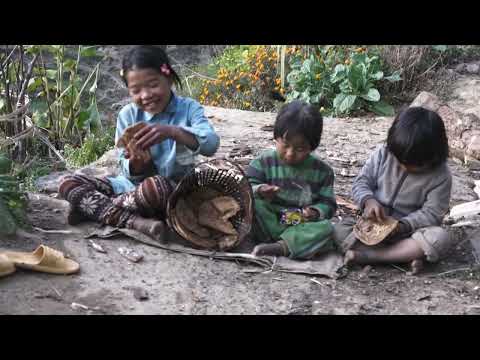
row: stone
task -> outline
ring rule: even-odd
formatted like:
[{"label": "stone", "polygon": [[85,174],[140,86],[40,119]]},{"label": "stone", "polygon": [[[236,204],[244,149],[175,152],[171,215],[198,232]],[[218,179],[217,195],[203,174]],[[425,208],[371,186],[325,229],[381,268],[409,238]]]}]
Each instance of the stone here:
[{"label": "stone", "polygon": [[148,292],[144,289],[139,287],[135,287],[134,289],[133,287],[133,294],[136,300],[143,301],[150,299],[149,298]]},{"label": "stone", "polygon": [[82,168],[75,170],[70,170],[52,173],[46,176],[41,177],[36,180],[35,184],[39,192],[51,194],[52,193],[57,193],[60,184],[64,176],[74,174],[72,173],[77,173],[89,176],[100,177],[117,176],[121,171],[119,164],[119,149],[112,149],[104,154],[100,159]]},{"label": "stone", "polygon": [[475,184],[464,177],[456,175],[457,174],[452,174],[452,184],[451,197],[451,201],[455,204],[474,201],[478,199],[476,195],[472,190]]},{"label": "stone", "polygon": [[72,171],[62,171],[60,172],[54,172],[48,175],[39,178],[35,181],[35,185],[38,191],[44,193],[54,193],[58,192],[58,188],[61,180],[64,176],[72,174]]},{"label": "stone", "polygon": [[412,105],[409,106],[414,107],[418,106],[426,108],[433,111],[437,111],[441,105],[439,98],[435,95],[431,93],[424,91],[422,91],[415,99],[411,104]]},{"label": "stone", "polygon": [[475,200],[477,201],[474,201],[457,205],[451,208],[449,216],[450,217],[456,220],[461,218],[464,217],[466,218],[480,214],[480,200]]},{"label": "stone", "polygon": [[455,66],[455,71],[461,73],[464,71],[465,71],[467,65],[465,63],[461,63]]},{"label": "stone", "polygon": [[437,96],[428,92],[421,92],[410,106],[420,106],[438,112],[445,124],[446,129],[452,156],[457,158],[466,164],[470,163],[472,167],[476,167],[475,163],[480,159],[480,108],[476,106],[462,107],[455,106],[454,102],[451,107],[447,104],[443,104]]},{"label": "stone", "polygon": [[477,159],[480,159],[480,135],[474,135],[470,140],[467,146],[466,154],[470,156]]},{"label": "stone", "polygon": [[480,65],[476,63],[472,63],[467,65],[466,65],[465,69],[467,73],[472,74],[478,74],[480,71]]}]

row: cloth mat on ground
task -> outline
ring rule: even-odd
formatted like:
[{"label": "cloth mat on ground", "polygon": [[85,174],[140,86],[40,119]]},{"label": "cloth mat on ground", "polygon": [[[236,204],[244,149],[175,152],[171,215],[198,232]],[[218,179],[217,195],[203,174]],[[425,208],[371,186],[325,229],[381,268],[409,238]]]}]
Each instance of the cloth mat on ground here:
[{"label": "cloth mat on ground", "polygon": [[145,244],[166,250],[222,260],[237,261],[241,261],[257,265],[264,269],[257,272],[269,271],[273,271],[321,276],[324,276],[335,279],[345,276],[346,273],[343,264],[343,258],[339,253],[332,252],[321,255],[314,260],[304,261],[293,260],[285,257],[256,256],[246,253],[224,252],[218,252],[206,250],[201,250],[182,245],[181,242],[171,240],[167,243],[160,243],[137,231],[130,229],[122,229],[108,226],[104,226],[87,235],[86,238],[96,237],[105,239],[123,235]]}]

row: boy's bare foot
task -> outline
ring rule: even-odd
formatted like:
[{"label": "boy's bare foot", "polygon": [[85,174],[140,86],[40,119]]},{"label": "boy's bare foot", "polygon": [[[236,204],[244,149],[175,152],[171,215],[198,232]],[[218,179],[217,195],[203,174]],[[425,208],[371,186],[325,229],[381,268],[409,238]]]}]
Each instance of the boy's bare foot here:
[{"label": "boy's bare foot", "polygon": [[131,228],[151,237],[156,240],[162,242],[166,241],[165,231],[166,233],[166,226],[164,222],[159,220],[145,218],[138,216],[132,222]]},{"label": "boy's bare foot", "polygon": [[411,271],[406,274],[408,275],[418,275],[424,267],[424,260],[422,259],[416,259],[411,262]]},{"label": "boy's bare foot", "polygon": [[287,254],[285,247],[282,243],[278,242],[271,244],[262,244],[258,245],[253,249],[252,254],[252,255],[257,256],[288,256],[288,252]]},{"label": "boy's bare foot", "polygon": [[344,265],[347,266],[354,264],[366,265],[370,265],[376,263],[374,256],[372,255],[370,251],[366,250],[349,250],[345,253],[344,260]]},{"label": "boy's bare foot", "polygon": [[353,250],[349,250],[345,253],[344,260],[344,266],[348,266],[355,263],[356,257],[356,252]]}]

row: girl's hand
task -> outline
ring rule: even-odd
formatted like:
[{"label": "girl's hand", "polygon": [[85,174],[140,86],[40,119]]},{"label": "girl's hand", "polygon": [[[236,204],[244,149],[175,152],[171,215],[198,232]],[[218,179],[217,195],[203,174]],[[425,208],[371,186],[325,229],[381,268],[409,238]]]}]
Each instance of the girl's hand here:
[{"label": "girl's hand", "polygon": [[257,189],[258,196],[259,195],[266,200],[270,201],[273,199],[280,189],[280,187],[272,185],[264,184]]},{"label": "girl's hand", "polygon": [[130,159],[131,156],[130,153],[127,148],[124,148],[123,154],[124,154],[125,159],[128,159],[126,160]]},{"label": "girl's hand", "polygon": [[320,214],[318,210],[314,208],[310,207],[306,207],[302,209],[302,214],[305,220],[308,221],[315,221],[320,219]]},{"label": "girl's hand", "polygon": [[131,154],[127,148],[124,148],[124,155],[125,159],[129,160],[130,172],[134,175],[138,175],[143,173],[152,166],[152,162],[151,158],[147,158],[142,156],[135,156]]},{"label": "girl's hand", "polygon": [[385,221],[386,218],[384,208],[376,199],[372,198],[366,201],[365,204],[363,213],[363,217],[373,220],[380,223]]},{"label": "girl's hand", "polygon": [[156,124],[158,125],[150,125],[145,127],[137,132],[134,137],[137,141],[137,145],[144,150],[148,149],[152,146],[160,143],[169,138],[174,138],[176,127],[169,125]]}]

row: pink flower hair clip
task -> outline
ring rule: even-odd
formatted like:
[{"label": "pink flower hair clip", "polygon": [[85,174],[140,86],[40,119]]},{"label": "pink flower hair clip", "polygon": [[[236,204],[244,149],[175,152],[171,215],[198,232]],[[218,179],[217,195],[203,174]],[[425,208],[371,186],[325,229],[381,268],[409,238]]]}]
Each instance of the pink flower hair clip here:
[{"label": "pink flower hair clip", "polygon": [[161,73],[162,73],[166,76],[170,76],[171,72],[170,68],[169,68],[168,64],[162,64],[160,68],[161,69]]}]

